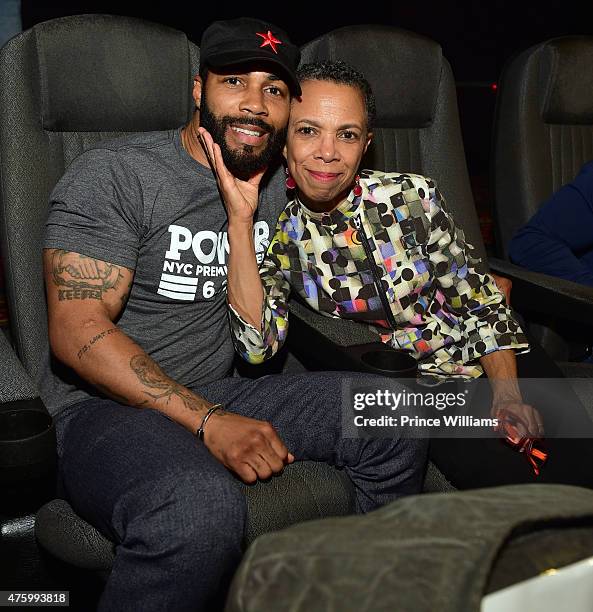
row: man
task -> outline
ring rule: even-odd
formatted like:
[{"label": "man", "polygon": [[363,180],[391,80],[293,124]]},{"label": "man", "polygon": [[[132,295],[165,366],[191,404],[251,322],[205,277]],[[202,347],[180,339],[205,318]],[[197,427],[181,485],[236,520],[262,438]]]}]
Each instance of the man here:
[{"label": "man", "polygon": [[593,161],[583,166],[574,180],[560,188],[540,208],[527,224],[520,228],[510,243],[510,256],[513,262],[529,269],[593,287]]},{"label": "man", "polygon": [[271,476],[293,460],[312,459],[343,466],[356,486],[358,510],[367,511],[401,495],[419,491],[425,453],[423,442],[410,440],[341,440],[340,435],[340,375],[307,374],[248,380],[229,377],[233,353],[227,318],[225,280],[230,228],[207,157],[196,137],[199,125],[206,126],[223,149],[226,165],[242,180],[259,180],[267,165],[253,229],[253,248],[262,259],[272,229],[285,201],[282,174],[275,158],[283,146],[291,96],[300,94],[294,74],[300,54],[280,29],[258,20],[240,19],[215,23],[205,31],[201,44],[201,70],[194,83],[195,116],[183,129],[142,135],[96,146],[76,159],[52,193],[44,255],[51,349],[57,360],[42,374],[44,398],[57,421],[62,489],[76,511],[117,543],[115,563],[98,608],[102,610],[208,610],[240,560],[246,502],[233,474],[248,483]]}]

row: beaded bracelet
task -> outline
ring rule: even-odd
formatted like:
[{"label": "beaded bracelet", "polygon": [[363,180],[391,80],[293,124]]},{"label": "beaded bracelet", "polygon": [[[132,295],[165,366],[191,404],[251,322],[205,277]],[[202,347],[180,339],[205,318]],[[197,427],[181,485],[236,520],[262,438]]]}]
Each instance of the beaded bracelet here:
[{"label": "beaded bracelet", "polygon": [[203,419],[195,435],[197,436],[199,440],[203,441],[204,433],[204,428],[208,420],[212,415],[213,413],[222,408],[223,408],[223,404],[219,403],[210,407]]}]

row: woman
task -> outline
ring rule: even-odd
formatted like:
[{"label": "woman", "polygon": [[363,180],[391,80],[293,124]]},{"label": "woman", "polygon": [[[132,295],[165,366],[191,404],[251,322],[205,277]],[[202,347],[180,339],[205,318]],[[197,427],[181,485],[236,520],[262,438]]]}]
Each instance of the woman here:
[{"label": "woman", "polygon": [[[395,347],[412,351],[418,360],[421,374],[439,379],[474,378],[486,372],[492,385],[492,414],[519,418],[534,437],[544,435],[540,413],[523,401],[517,380],[516,352],[528,351],[528,342],[482,262],[475,258],[433,181],[419,175],[358,170],[360,161],[371,141],[374,101],[369,85],[361,74],[342,62],[307,64],[298,71],[303,97],[293,100],[285,150],[288,189],[294,194],[281,216],[259,276],[247,230],[241,239],[240,220],[247,224],[255,209],[260,174],[246,182],[239,181],[226,172],[219,150],[206,133],[201,132],[213,163],[229,213],[230,258],[228,291],[231,325],[239,354],[252,363],[259,363],[273,355],[284,342],[288,329],[287,301],[290,290],[296,291],[312,308],[326,315],[364,321],[380,328],[382,339]],[[502,475],[495,464],[488,477],[468,480],[458,474],[467,462],[467,449],[478,443],[475,452],[483,451],[482,440],[444,440],[432,443],[433,457],[443,454],[439,467],[456,457],[444,472],[458,487],[530,480],[529,468],[515,475]],[[232,258],[242,261],[241,277],[234,276]],[[505,457],[512,452],[497,445],[493,455]],[[251,271],[245,271],[245,258],[253,260]],[[464,451],[451,453],[452,446]]]}]

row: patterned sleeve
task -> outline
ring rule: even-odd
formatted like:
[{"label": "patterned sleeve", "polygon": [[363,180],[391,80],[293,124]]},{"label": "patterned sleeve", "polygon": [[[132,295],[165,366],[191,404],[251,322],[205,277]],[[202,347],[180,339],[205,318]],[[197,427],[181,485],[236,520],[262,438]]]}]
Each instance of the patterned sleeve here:
[{"label": "patterned sleeve", "polygon": [[[457,346],[461,350],[463,363],[471,362],[494,351],[511,348],[523,353],[529,350],[527,339],[520,327],[513,317],[503,295],[498,289],[484,262],[475,255],[473,246],[465,241],[464,233],[455,223],[451,213],[437,187],[432,181],[428,180],[427,184],[429,203],[430,233],[427,244],[427,253],[435,278],[445,297],[450,310],[461,318],[463,337],[463,346]],[[421,193],[423,199],[427,196]]]},{"label": "patterned sleeve", "polygon": [[290,292],[290,285],[282,271],[282,264],[288,262],[288,258],[282,254],[286,235],[278,229],[269,247],[265,258],[260,268],[260,276],[264,292],[264,299],[260,331],[245,321],[229,303],[229,311],[231,333],[236,350],[243,359],[252,364],[260,364],[274,355],[282,346],[286,338],[288,330],[288,300]]}]

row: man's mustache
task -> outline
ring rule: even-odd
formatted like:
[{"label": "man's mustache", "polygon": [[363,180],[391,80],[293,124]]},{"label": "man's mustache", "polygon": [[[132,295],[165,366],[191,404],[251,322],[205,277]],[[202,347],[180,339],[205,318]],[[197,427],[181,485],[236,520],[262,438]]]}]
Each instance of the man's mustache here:
[{"label": "man's mustache", "polygon": [[250,117],[236,117],[226,116],[221,119],[221,123],[225,126],[236,124],[245,125],[251,125],[259,128],[269,133],[274,133],[275,129],[260,118]]}]

